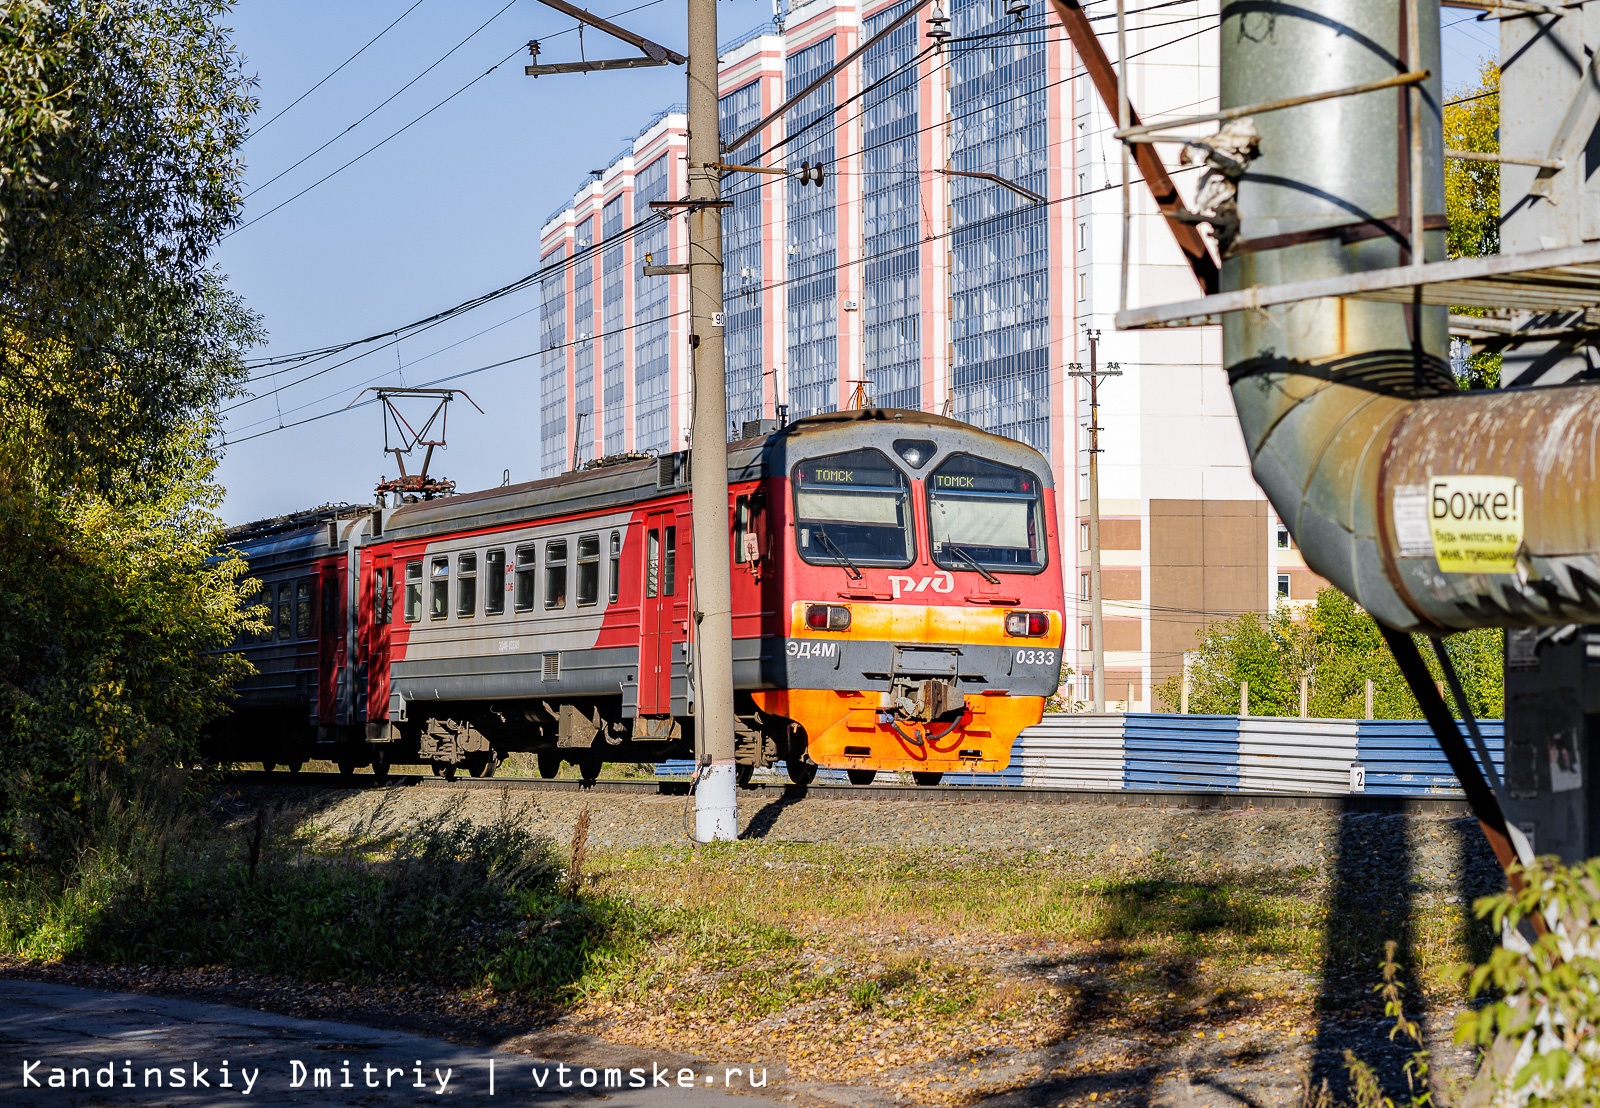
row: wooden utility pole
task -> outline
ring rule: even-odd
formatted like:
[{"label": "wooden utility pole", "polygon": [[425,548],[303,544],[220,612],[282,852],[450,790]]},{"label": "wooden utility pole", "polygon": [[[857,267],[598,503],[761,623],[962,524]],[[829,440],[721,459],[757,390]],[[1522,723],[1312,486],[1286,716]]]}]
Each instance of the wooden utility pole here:
[{"label": "wooden utility pole", "polygon": [[1088,460],[1090,525],[1091,641],[1093,674],[1093,710],[1098,713],[1105,710],[1103,620],[1101,577],[1101,549],[1098,474],[1099,433],[1098,412],[1098,380],[1102,377],[1121,376],[1120,363],[1108,363],[1106,370],[1099,370],[1097,360],[1097,344],[1101,333],[1096,329],[1085,329],[1090,355],[1089,370],[1084,370],[1082,363],[1072,362],[1067,376],[1087,378],[1090,391],[1089,456]]},{"label": "wooden utility pole", "polygon": [[690,334],[693,381],[691,419],[691,485],[694,587],[695,698],[694,707],[698,773],[696,792],[696,839],[701,842],[737,839],[736,785],[727,466],[727,413],[725,375],[718,54],[716,0],[687,0],[688,29],[687,114]]}]

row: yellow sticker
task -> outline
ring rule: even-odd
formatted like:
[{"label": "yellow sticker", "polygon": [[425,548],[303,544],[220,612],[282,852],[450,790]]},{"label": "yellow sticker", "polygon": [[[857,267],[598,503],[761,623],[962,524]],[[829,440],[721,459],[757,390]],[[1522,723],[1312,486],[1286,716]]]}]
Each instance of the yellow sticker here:
[{"label": "yellow sticker", "polygon": [[1441,570],[1448,573],[1515,573],[1515,559],[1523,537],[1522,491],[1515,478],[1506,476],[1453,475],[1429,477],[1427,509],[1435,557]]}]

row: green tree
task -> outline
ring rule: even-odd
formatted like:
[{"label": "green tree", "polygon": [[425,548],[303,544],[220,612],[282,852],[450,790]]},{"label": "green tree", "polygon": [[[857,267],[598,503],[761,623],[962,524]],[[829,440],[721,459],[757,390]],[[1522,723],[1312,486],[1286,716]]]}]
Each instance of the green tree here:
[{"label": "green tree", "polygon": [[[1445,163],[1445,196],[1447,221],[1447,251],[1451,258],[1492,255],[1499,253],[1500,169],[1497,163],[1448,158]],[[1444,145],[1448,149],[1489,153],[1499,152],[1499,69],[1495,60],[1481,59],[1477,81],[1453,92],[1447,99],[1443,112]],[[1500,354],[1480,351],[1469,356],[1461,383],[1464,388],[1498,388],[1501,364]],[[1482,308],[1452,307],[1453,314],[1481,316],[1486,312]]]},{"label": "green tree", "polygon": [[129,780],[138,769],[192,756],[200,728],[220,711],[240,663],[217,652],[237,635],[244,587],[238,560],[219,556],[212,437],[218,404],[243,386],[243,351],[259,337],[259,324],[205,261],[237,216],[241,166],[236,152],[255,102],[221,20],[229,5],[210,0],[2,0],[8,21],[0,36],[0,478],[0,730],[0,849],[11,858],[60,858],[76,847],[92,791]]},{"label": "green tree", "polygon": [[[1300,679],[1308,678],[1308,714],[1320,718],[1363,718],[1366,680],[1374,682],[1374,718],[1420,718],[1420,708],[1406,684],[1374,621],[1340,590],[1330,587],[1320,590],[1314,603],[1302,610],[1283,604],[1270,614],[1248,613],[1214,624],[1202,634],[1197,649],[1190,654],[1190,711],[1229,715],[1238,711],[1240,681],[1249,681],[1249,708],[1252,715],[1298,716]],[[1500,630],[1482,629],[1449,636],[1444,642],[1475,716],[1496,719],[1503,713]],[[1166,708],[1173,711],[1180,705],[1181,677],[1171,677],[1157,692]],[[1436,680],[1443,679],[1429,646],[1422,651]]]}]

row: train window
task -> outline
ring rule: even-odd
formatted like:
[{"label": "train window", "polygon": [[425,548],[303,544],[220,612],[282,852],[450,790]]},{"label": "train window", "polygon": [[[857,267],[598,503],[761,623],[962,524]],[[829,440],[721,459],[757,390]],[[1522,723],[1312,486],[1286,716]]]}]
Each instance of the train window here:
[{"label": "train window", "polygon": [[477,571],[477,555],[473,553],[461,553],[457,560],[457,616],[463,618],[471,617],[476,614],[477,602],[476,577]]},{"label": "train window", "polygon": [[1043,499],[1039,479],[1028,471],[958,453],[944,462],[928,476],[928,511],[933,560],[944,569],[960,571],[1037,572],[1045,567]]},{"label": "train window", "polygon": [[405,595],[404,618],[407,623],[420,621],[422,602],[422,589],[423,567],[421,561],[411,561],[406,564],[405,577]]},{"label": "train window", "polygon": [[747,548],[747,537],[752,536],[752,509],[750,496],[741,496],[735,499],[733,530],[733,560],[735,564],[743,564],[758,560]]},{"label": "train window", "polygon": [[675,586],[676,546],[676,527],[666,527],[664,531],[662,581],[662,596],[674,596]]},{"label": "train window", "polygon": [[516,611],[528,611],[534,608],[536,593],[536,546],[529,545],[517,548],[514,581],[514,607]]},{"label": "train window", "polygon": [[609,578],[608,603],[614,604],[618,601],[620,593],[621,532],[612,532],[610,536],[609,549]]},{"label": "train window", "polygon": [[600,539],[598,534],[579,536],[577,543],[577,565],[576,598],[579,606],[591,606],[598,603],[600,579]]},{"label": "train window", "polygon": [[295,637],[300,638],[309,638],[312,633],[312,613],[311,580],[302,578],[295,584]]},{"label": "train window", "polygon": [[292,636],[292,586],[288,583],[282,583],[277,586],[276,632],[278,640],[289,640]]},{"label": "train window", "polygon": [[566,607],[567,589],[567,541],[547,542],[545,550],[545,601],[544,605],[546,609],[558,609]]},{"label": "train window", "polygon": [[854,567],[860,565],[908,567],[914,555],[909,483],[903,472],[878,450],[865,449],[804,460],[791,471],[795,497],[796,541],[801,558],[810,563]]},{"label": "train window", "polygon": [[497,615],[503,613],[505,606],[506,578],[506,558],[504,549],[490,549],[485,554],[485,566],[484,607],[486,615]]},{"label": "train window", "polygon": [[445,557],[433,558],[430,577],[430,618],[435,620],[448,618],[449,610],[448,596],[449,592],[449,559]]},{"label": "train window", "polygon": [[658,531],[652,528],[648,530],[645,585],[645,597],[656,598],[659,592],[660,564],[660,539]]},{"label": "train window", "polygon": [[393,615],[393,573],[391,567],[375,567],[373,571],[373,624],[380,626],[389,622]]}]

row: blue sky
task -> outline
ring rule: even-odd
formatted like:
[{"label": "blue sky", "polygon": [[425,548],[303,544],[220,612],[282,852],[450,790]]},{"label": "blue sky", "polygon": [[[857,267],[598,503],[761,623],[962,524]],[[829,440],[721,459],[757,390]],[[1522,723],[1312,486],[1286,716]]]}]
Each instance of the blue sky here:
[{"label": "blue sky", "polygon": [[[610,161],[657,109],[684,99],[684,72],[677,67],[533,79],[522,74],[528,38],[544,41],[543,61],[576,59],[580,45],[571,20],[528,0],[423,0],[359,57],[279,118],[273,117],[409,8],[415,0],[243,0],[227,21],[259,87],[258,132],[247,143],[247,220],[260,219],[225,239],[213,259],[265,323],[270,339],[258,354],[280,355],[385,331],[513,281],[535,269],[539,226],[587,176]],[[531,288],[310,379],[293,369],[257,383],[258,398],[227,413],[228,447],[219,476],[228,490],[223,515],[231,524],[333,501],[369,502],[377,478],[396,471],[384,454],[380,408],[367,406],[296,427],[276,427],[342,408],[370,384],[418,384],[528,353],[537,347],[537,295]],[[432,467],[467,490],[537,477],[538,359],[532,358],[457,381],[486,411],[482,416],[462,402],[452,408],[449,449]],[[1494,27],[1453,9],[1445,14],[1446,87],[1472,79],[1479,56],[1494,52]],[[594,8],[603,15],[649,3],[617,21],[674,49],[683,49],[684,0],[613,0]],[[726,0],[718,5],[721,39],[730,39],[770,16],[770,0]],[[390,135],[499,63],[499,68],[370,154],[276,211],[268,211]],[[590,30],[581,43],[587,57],[624,56],[631,49]],[[328,148],[289,169],[325,142]]]}]

